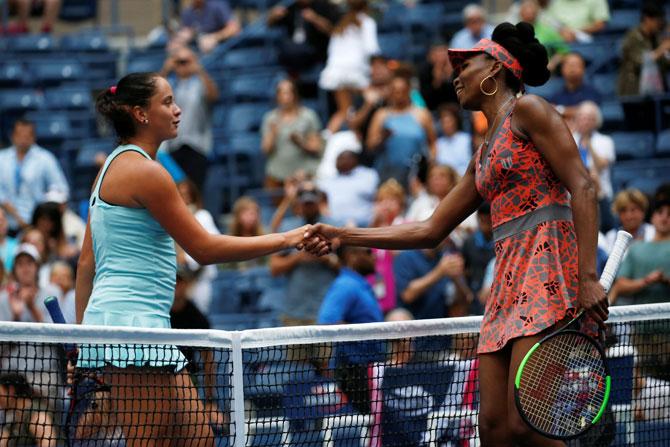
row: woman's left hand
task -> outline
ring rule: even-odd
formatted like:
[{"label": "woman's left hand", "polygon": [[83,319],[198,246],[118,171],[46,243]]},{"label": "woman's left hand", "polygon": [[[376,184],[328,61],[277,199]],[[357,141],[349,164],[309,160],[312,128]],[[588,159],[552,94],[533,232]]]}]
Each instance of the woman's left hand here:
[{"label": "woman's left hand", "polygon": [[594,321],[603,329],[605,329],[605,321],[608,317],[608,304],[607,295],[602,285],[596,279],[589,279],[585,280],[581,280],[579,286],[579,293],[578,300],[581,308],[583,308]]}]

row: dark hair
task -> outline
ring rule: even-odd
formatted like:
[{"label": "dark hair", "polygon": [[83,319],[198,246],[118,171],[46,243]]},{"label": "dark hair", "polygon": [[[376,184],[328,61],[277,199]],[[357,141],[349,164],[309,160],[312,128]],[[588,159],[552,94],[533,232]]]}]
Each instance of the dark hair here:
[{"label": "dark hair", "polygon": [[28,382],[26,378],[22,375],[17,373],[6,373],[0,375],[0,385],[7,387],[11,387],[14,391],[14,393],[17,397],[32,398],[35,394]]},{"label": "dark hair", "polygon": [[[521,22],[515,25],[505,22],[498,25],[494,30],[492,36],[492,40],[501,45],[517,59],[523,68],[522,81],[526,84],[532,86],[540,86],[547,82],[551,74],[547,68],[548,60],[547,52],[544,46],[536,39],[534,29],[532,25],[525,22]],[[521,90],[521,83],[509,70],[505,69],[506,75],[506,83],[513,91],[517,92]]]},{"label": "dark hair", "polygon": [[149,106],[150,98],[155,94],[156,88],[156,78],[161,75],[151,72],[130,73],[122,78],[114,88],[110,87],[99,94],[96,101],[96,110],[103,116],[113,125],[119,139],[123,141],[135,135],[136,131],[136,124],[131,113],[131,109],[136,106],[145,107]]},{"label": "dark hair", "polygon": [[25,118],[19,118],[14,121],[13,126],[13,130],[20,126],[28,126],[34,129],[35,127],[35,123]]},{"label": "dark hair", "polygon": [[439,118],[442,118],[445,114],[449,114],[456,120],[457,128],[458,130],[462,130],[462,119],[459,108],[456,104],[452,103],[444,103],[438,107]]},{"label": "dark hair", "polygon": [[660,2],[654,1],[647,1],[642,5],[641,12],[641,19],[646,17],[649,18],[664,18],[665,16],[664,10]]},{"label": "dark hair", "polygon": [[51,233],[47,236],[60,241],[63,235],[62,214],[60,209],[60,205],[54,202],[45,202],[40,204],[34,209],[31,222],[32,227],[36,227],[39,219],[45,218],[52,222],[53,226]]}]

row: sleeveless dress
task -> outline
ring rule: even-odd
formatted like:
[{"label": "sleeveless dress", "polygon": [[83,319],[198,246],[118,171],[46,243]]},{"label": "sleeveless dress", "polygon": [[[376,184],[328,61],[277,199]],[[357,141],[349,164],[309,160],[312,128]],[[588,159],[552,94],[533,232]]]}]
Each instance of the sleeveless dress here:
[{"label": "sleeveless dress", "polygon": [[578,246],[569,203],[569,193],[532,142],[517,137],[511,130],[511,110],[491,139],[490,148],[482,144],[476,154],[476,186],[480,195],[490,203],[495,246],[496,262],[491,294],[486,306],[479,339],[478,353],[490,353],[503,349],[511,339],[536,334],[565,318],[574,315],[577,304],[578,282]]},{"label": "sleeveless dress", "polygon": [[[170,328],[170,310],[173,302],[176,277],[176,255],[173,240],[146,209],[125,207],[106,203],[100,196],[100,188],[110,164],[119,155],[127,151],[135,151],[150,159],[149,155],[139,147],[132,145],[124,145],[116,148],[107,158],[90,200],[90,224],[95,262],[95,274],[92,292],[82,322],[87,325],[120,326],[151,328]],[[185,367],[187,362],[180,350],[174,346],[119,344],[113,345],[80,345],[78,366],[84,368],[98,368],[109,366],[124,368],[131,366],[167,368],[176,372]]]}]

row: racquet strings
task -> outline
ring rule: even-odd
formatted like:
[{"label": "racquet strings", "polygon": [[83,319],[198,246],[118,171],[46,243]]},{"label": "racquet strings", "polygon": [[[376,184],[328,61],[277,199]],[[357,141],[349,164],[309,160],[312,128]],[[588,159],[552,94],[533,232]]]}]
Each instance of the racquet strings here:
[{"label": "racquet strings", "polygon": [[600,351],[586,338],[573,332],[560,333],[539,345],[535,352],[529,357],[522,371],[518,392],[519,402],[527,419],[533,426],[546,433],[561,437],[566,437],[580,433],[590,425],[599,412],[605,398],[606,384],[606,373]]}]

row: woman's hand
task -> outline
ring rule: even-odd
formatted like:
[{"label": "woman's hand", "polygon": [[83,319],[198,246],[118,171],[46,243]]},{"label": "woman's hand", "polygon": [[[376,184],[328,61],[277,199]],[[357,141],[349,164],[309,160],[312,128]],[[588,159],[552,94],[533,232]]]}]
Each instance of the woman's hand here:
[{"label": "woman's hand", "polygon": [[343,229],[326,224],[318,223],[307,230],[306,239],[317,237],[321,240],[322,244],[319,244],[319,251],[309,251],[314,254],[320,256],[328,254],[334,251],[339,247],[341,242],[340,239]]},{"label": "woman's hand", "polygon": [[578,299],[580,307],[584,309],[593,320],[604,330],[605,328],[605,321],[608,317],[608,303],[607,296],[603,287],[596,279],[588,279],[586,280],[581,280],[579,286],[579,292]]},{"label": "woman's hand", "polygon": [[328,241],[318,235],[314,234],[312,230],[312,225],[306,225],[289,231],[283,234],[286,236],[289,247],[305,251],[311,254],[319,256],[331,252],[328,248],[329,244]]}]

